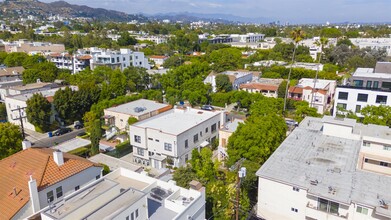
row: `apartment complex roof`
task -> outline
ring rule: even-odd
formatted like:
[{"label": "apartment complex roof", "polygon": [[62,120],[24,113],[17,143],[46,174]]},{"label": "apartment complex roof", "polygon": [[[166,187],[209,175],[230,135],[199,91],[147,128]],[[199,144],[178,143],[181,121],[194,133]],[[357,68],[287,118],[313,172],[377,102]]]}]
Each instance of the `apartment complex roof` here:
[{"label": "apartment complex roof", "polygon": [[34,89],[38,89],[48,87],[52,88],[59,87],[55,84],[53,83],[37,82],[39,83],[33,83],[20,86],[18,86],[12,87],[13,90],[22,91],[30,90]]},{"label": "apartment complex roof", "polygon": [[[60,167],[54,162],[52,149],[30,148],[29,149],[21,151],[0,161],[0,196],[0,219],[11,219],[29,200],[29,190],[28,183],[30,176],[37,181],[38,191],[64,180],[82,171],[94,166],[100,166],[80,157],[65,153],[63,154],[64,158],[64,164]],[[14,193],[14,187],[16,192],[16,196]]]},{"label": "apartment complex roof", "polygon": [[203,122],[212,118],[221,113],[220,111],[207,111],[189,108],[181,109],[174,109],[155,116],[131,125],[135,127],[148,128],[158,130],[162,132],[174,135],[178,135],[193,127],[194,127]]},{"label": "apartment complex roof", "polygon": [[378,73],[387,73],[391,74],[391,62],[377,62],[375,67],[375,71],[373,72]]},{"label": "apartment complex roof", "polygon": [[247,89],[266,90],[273,91],[277,91],[278,89],[278,85],[267,84],[259,83],[249,83],[247,84],[242,84],[241,83],[240,88]]},{"label": "apartment complex roof", "polygon": [[[351,120],[337,120],[330,117],[325,117],[324,119],[307,117],[300,124],[286,139],[257,172],[257,176],[300,188],[308,191],[308,193],[318,197],[324,198],[344,204],[349,205],[353,202],[373,207],[387,213],[391,217],[391,210],[380,208],[379,200],[384,200],[388,205],[391,201],[391,196],[389,193],[391,182],[391,177],[385,175],[373,173],[356,169],[357,165],[358,157],[361,146],[361,140],[355,139],[342,138],[323,134],[323,122],[330,123],[335,123],[340,125],[353,127],[353,134],[360,134],[368,129],[365,125],[357,124]],[[386,129],[390,134],[390,129],[383,126],[371,126],[372,132],[385,134]]]},{"label": "apartment complex roof", "polygon": [[134,101],[117,106],[106,109],[106,111],[119,113],[126,114],[130,116],[138,116],[155,111],[160,111],[162,112],[171,109],[171,105],[167,104],[164,104],[149,100],[145,99],[141,99]]},{"label": "apartment complex roof", "polygon": [[24,72],[24,68],[21,66],[19,67],[14,67],[4,68],[0,68],[0,76],[7,76],[20,75]]},{"label": "apartment complex roof", "polygon": [[378,69],[376,70],[372,68],[357,68],[355,72],[353,73],[352,77],[369,78],[387,79],[391,79],[391,73],[387,72],[381,72],[384,71],[390,71],[387,69],[391,68],[388,64],[381,63],[377,63],[377,65]]}]

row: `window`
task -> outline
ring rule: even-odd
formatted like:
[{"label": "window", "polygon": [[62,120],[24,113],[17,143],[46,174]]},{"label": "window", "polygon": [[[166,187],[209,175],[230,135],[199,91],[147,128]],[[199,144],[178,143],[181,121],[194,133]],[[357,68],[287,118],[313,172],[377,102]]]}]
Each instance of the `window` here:
[{"label": "window", "polygon": [[363,146],[368,147],[370,147],[370,142],[366,141],[363,141]]},{"label": "window", "polygon": [[49,191],[48,193],[47,191],[47,199],[48,203],[53,201],[54,199],[53,191]]},{"label": "window", "polygon": [[386,104],[387,100],[387,96],[377,95],[376,99],[376,103],[385,104]]},{"label": "window", "polygon": [[356,87],[363,87],[363,80],[353,80],[353,85]]},{"label": "window", "polygon": [[100,175],[97,175],[96,178],[97,181],[100,177]]},{"label": "window", "polygon": [[386,162],[384,162],[380,161],[380,166],[383,166],[388,167],[388,163]]},{"label": "window", "polygon": [[366,88],[371,88],[372,86],[372,81],[367,81],[366,86]]},{"label": "window", "polygon": [[120,62],[120,58],[118,56],[117,58],[117,62]]},{"label": "window", "polygon": [[387,90],[391,90],[391,82],[382,82],[382,88]]},{"label": "window", "polygon": [[137,135],[134,135],[134,141],[137,143],[141,143],[141,137]]},{"label": "window", "polygon": [[168,143],[164,143],[164,149],[167,151],[172,151],[172,144]]},{"label": "window", "polygon": [[387,145],[384,145],[383,148],[383,150],[391,151],[391,146]]},{"label": "window", "polygon": [[147,139],[153,141],[153,138],[149,138]]},{"label": "window", "polygon": [[135,217],[138,218],[139,214],[138,209],[136,209],[135,213]]},{"label": "window", "polygon": [[129,220],[129,216],[126,216],[126,220]]},{"label": "window", "polygon": [[376,89],[378,88],[379,84],[379,82],[378,81],[374,81],[373,84],[373,88]]},{"label": "window", "polygon": [[367,157],[366,159],[365,157],[364,162],[368,163],[369,162]]},{"label": "window", "polygon": [[144,156],[144,149],[140,148],[137,148],[137,154],[141,156]]},{"label": "window", "polygon": [[189,161],[188,160],[188,154],[186,154],[185,157],[185,162]]},{"label": "window", "polygon": [[293,191],[295,191],[299,192],[299,188],[295,187],[293,187]]},{"label": "window", "polygon": [[75,191],[79,190],[80,188],[79,184],[78,186],[75,187]]},{"label": "window", "polygon": [[318,210],[334,214],[338,214],[339,205],[338,203],[326,200],[327,199],[318,198]]},{"label": "window", "polygon": [[155,139],[156,142],[161,142],[157,139]]},{"label": "window", "polygon": [[193,142],[196,143],[198,142],[198,134],[197,134],[193,136]]},{"label": "window", "polygon": [[59,198],[63,196],[62,186],[58,187],[56,189],[56,194],[57,198]]},{"label": "window", "polygon": [[201,138],[203,135],[202,134],[202,130],[200,133]]},{"label": "window", "polygon": [[186,139],[185,142],[185,148],[188,148],[188,139]]},{"label": "window", "polygon": [[209,127],[205,128],[205,133],[208,133],[208,128]]},{"label": "window", "polygon": [[347,104],[343,103],[337,103],[337,111],[338,109],[345,110],[346,110],[347,106]]},{"label": "window", "polygon": [[361,111],[361,105],[356,105],[355,113],[356,112],[357,113]]},{"label": "window", "polygon": [[338,99],[343,100],[347,100],[348,98],[348,93],[346,92],[339,92],[338,97]]},{"label": "window", "polygon": [[367,102],[368,98],[368,94],[363,94],[359,93],[357,99],[357,101],[363,102]]},{"label": "window", "polygon": [[363,207],[357,206],[356,211],[356,212],[366,215],[368,214],[368,209]]},{"label": "window", "polygon": [[132,212],[131,216],[130,214],[130,219],[133,220],[134,220],[134,212]]},{"label": "window", "polygon": [[216,124],[213,124],[211,127],[211,132],[215,132],[216,130]]}]

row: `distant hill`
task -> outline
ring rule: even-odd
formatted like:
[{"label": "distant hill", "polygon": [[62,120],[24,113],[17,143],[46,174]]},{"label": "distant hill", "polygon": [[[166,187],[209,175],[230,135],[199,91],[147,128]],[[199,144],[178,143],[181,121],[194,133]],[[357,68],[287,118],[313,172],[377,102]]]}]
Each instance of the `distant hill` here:
[{"label": "distant hill", "polygon": [[189,22],[201,20],[208,21],[216,22],[231,23],[239,22],[242,23],[268,23],[273,20],[270,18],[259,17],[255,18],[242,17],[229,14],[207,14],[188,12],[180,12],[178,13],[164,13],[154,15],[150,15],[149,17],[160,20],[167,19],[174,21],[178,21]]},{"label": "distant hill", "polygon": [[92,8],[87,6],[81,5],[83,6],[70,4],[64,1],[58,1],[50,3],[44,3],[37,0],[5,0],[2,2],[0,2],[0,8],[4,15],[8,16],[16,15],[22,13],[28,15],[32,15],[36,16],[45,17],[52,15],[59,15],[63,17],[84,17],[102,20],[116,21],[147,20],[146,16],[138,15],[133,15],[122,12],[112,10],[108,10],[100,8]]}]

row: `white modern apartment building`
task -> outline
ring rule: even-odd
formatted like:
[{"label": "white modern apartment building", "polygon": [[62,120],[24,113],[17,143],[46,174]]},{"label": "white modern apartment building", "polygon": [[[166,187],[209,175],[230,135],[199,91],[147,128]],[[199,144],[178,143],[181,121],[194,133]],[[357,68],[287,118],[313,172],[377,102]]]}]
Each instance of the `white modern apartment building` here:
[{"label": "white modern apartment building", "polygon": [[128,67],[132,66],[137,67],[141,67],[147,69],[151,69],[147,59],[145,57],[143,52],[135,52],[129,49],[121,49],[118,51],[107,50],[94,48],[91,48],[92,59],[90,64],[92,70],[98,66],[108,66],[114,69],[120,69],[121,71]]},{"label": "white modern apartment building", "polygon": [[235,34],[231,34],[230,36],[233,40],[233,42],[252,43],[259,42],[265,39],[265,35],[264,34],[254,33],[248,33],[243,35]]},{"label": "white modern apartment building", "polygon": [[376,50],[383,49],[387,51],[387,56],[391,56],[391,38],[350,38],[350,40],[352,43],[354,45],[360,48],[360,49],[367,48],[374,49]]},{"label": "white modern apartment building", "polygon": [[62,219],[66,220],[81,219],[92,219],[135,220],[187,220],[191,219],[196,220],[205,220],[205,189],[198,182],[192,181],[190,184],[193,188],[187,189],[176,186],[174,181],[166,182],[149,177],[145,174],[137,173],[123,168],[119,168],[85,187],[65,197],[60,201],[41,211],[41,220],[53,220]]},{"label": "white modern apartment building", "polygon": [[4,159],[0,160],[0,195],[2,195],[0,202],[0,219],[27,219],[54,202],[58,202],[63,198],[101,177],[102,167],[83,158],[73,155],[50,149],[38,148],[30,148],[26,145],[26,149]]},{"label": "white modern apartment building", "polygon": [[147,35],[145,36],[136,36],[136,39],[140,41],[150,41],[155,43],[156,44],[168,43],[167,42],[168,36],[165,36],[161,35],[163,36]]},{"label": "white modern apartment building", "polygon": [[375,69],[371,68],[358,68],[349,80],[343,83],[344,84],[337,87],[333,115],[342,114],[347,111],[351,111],[355,113],[359,116],[361,116],[360,112],[362,108],[371,105],[377,106],[382,105],[386,105],[391,106],[391,62],[380,62],[376,64]]},{"label": "white modern apartment building", "polygon": [[259,179],[258,194],[257,215],[265,219],[331,219],[335,220],[352,219],[356,220],[373,219],[387,220],[391,218],[391,197],[390,193],[391,177],[390,137],[391,129],[385,126],[369,125],[360,124],[351,119],[337,119],[326,115],[323,119],[308,117],[303,120],[300,124],[286,139],[256,173]]},{"label": "white modern apartment building", "polygon": [[175,167],[179,167],[185,165],[187,160],[191,159],[191,154],[192,150],[207,146],[215,140],[218,136],[218,130],[225,121],[225,113],[221,111],[206,111],[190,108],[176,108],[165,112],[131,125],[129,129],[130,142],[133,147],[133,151],[134,161],[139,163],[159,169],[165,167],[166,163]]},{"label": "white modern apartment building", "polygon": [[72,55],[71,55],[67,52],[63,52],[61,53],[49,53],[48,57],[47,58],[49,61],[55,64],[57,68],[62,69],[73,71],[73,60]]},{"label": "white modern apartment building", "polygon": [[238,90],[240,87],[240,85],[251,82],[253,79],[253,72],[240,70],[238,71],[227,71],[220,73],[211,72],[205,79],[204,82],[206,84],[211,84],[213,92],[217,92],[216,85],[216,76],[220,74],[223,74],[228,76],[234,90]]}]

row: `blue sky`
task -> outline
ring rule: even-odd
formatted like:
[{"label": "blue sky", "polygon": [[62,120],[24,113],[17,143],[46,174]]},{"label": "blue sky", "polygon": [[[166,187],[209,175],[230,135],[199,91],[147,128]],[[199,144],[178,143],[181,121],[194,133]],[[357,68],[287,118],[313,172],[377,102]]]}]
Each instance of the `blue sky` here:
[{"label": "blue sky", "polygon": [[[122,11],[129,13],[143,13],[150,14],[176,12],[217,13],[230,14],[245,17],[264,17],[282,21],[283,22],[288,21],[292,23],[311,23],[315,22],[319,23],[332,22],[343,22],[347,21],[354,22],[382,22],[384,21],[391,22],[391,0],[267,0],[269,1],[261,0],[65,0],[69,3]],[[44,2],[51,2],[54,0],[40,0]]]}]

